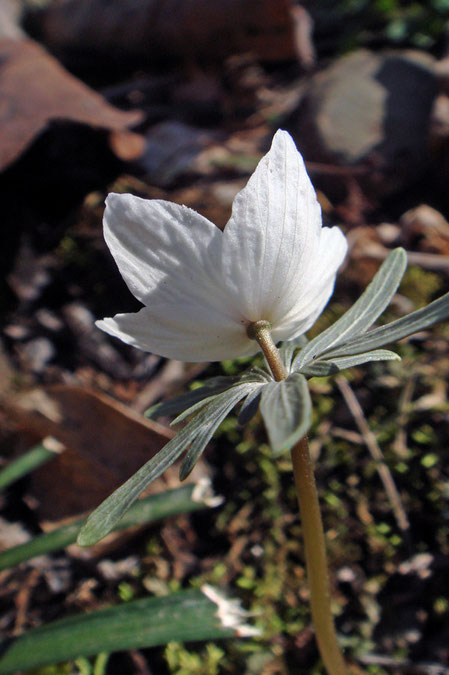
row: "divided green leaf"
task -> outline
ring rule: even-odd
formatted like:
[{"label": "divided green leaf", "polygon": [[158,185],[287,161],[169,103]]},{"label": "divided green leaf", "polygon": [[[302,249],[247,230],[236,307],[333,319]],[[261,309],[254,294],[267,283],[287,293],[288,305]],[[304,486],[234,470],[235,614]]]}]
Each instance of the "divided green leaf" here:
[{"label": "divided green leaf", "polygon": [[255,390],[247,395],[241,407],[238,418],[238,423],[243,426],[247,424],[254,416],[257,412],[259,408],[260,401],[261,395],[261,387],[260,389]]},{"label": "divided green leaf", "polygon": [[235,387],[214,399],[203,412],[209,417],[203,424],[197,435],[186,454],[180,469],[180,480],[184,480],[189,475],[209,441],[221,423],[239,400],[251,393],[259,391],[265,384],[243,383]]},{"label": "divided green leaf", "polygon": [[276,456],[289,449],[301,438],[305,435],[310,425],[311,415],[311,402],[307,382],[304,376],[299,373],[294,373],[281,382],[271,382],[262,389],[260,409],[264,420],[273,454]]},{"label": "divided green leaf", "polygon": [[333,359],[337,357],[357,354],[368,351],[399,340],[449,318],[449,292],[442,296],[425,307],[409,314],[397,320],[385,325],[374,329],[368,333],[355,339],[348,341],[325,354],[326,359]]},{"label": "divided green leaf", "polygon": [[190,391],[177,396],[169,400],[158,403],[154,405],[145,411],[145,417],[153,419],[164,416],[170,417],[184,411],[204,399],[223,392],[239,382],[239,376],[218,376],[209,380],[202,386]]},{"label": "divided green leaf", "polygon": [[[264,383],[242,382],[234,387],[218,395],[198,412],[196,416],[171,439],[157,455],[152,458],[130,478],[107,498],[90,516],[81,530],[77,540],[78,545],[85,546],[92,545],[108,534],[127,510],[150,483],[161,475],[182,453],[199,436],[198,443],[194,444],[195,452],[189,455],[189,463],[186,468],[190,467],[192,460],[196,461],[217,427],[229,411],[240,399],[245,397],[256,386],[262,387]],[[183,476],[187,475],[184,470]]]},{"label": "divided green leaf", "polygon": [[400,360],[400,357],[394,352],[387,350],[373,350],[375,351],[365,352],[361,354],[345,357],[338,357],[330,359],[322,359],[306,364],[301,370],[302,373],[310,377],[315,376],[321,377],[333,374],[347,368],[357,366],[367,362],[393,360]]},{"label": "divided green leaf", "polygon": [[284,342],[279,345],[279,352],[282,360],[287,371],[290,372],[292,360],[295,353],[300,349],[302,349],[307,345],[308,341],[307,337],[304,334],[292,340]]},{"label": "divided green leaf", "polygon": [[303,366],[316,359],[331,349],[357,337],[366,332],[389,304],[399,285],[405,271],[407,262],[406,252],[401,248],[396,248],[386,259],[371,282],[356,303],[338,320],[308,343],[304,349],[293,359],[292,370],[302,370]]}]

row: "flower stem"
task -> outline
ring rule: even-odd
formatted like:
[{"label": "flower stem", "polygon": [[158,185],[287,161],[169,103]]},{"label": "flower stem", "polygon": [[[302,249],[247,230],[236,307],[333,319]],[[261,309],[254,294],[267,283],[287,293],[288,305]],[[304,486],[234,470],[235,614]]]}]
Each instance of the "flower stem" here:
[{"label": "flower stem", "polygon": [[[348,670],[338,643],[333,619],[331,611],[329,582],[323,526],[313,468],[308,446],[307,437],[304,436],[291,450],[295,484],[301,517],[305,549],[307,572],[310,590],[310,604],[317,642],[322,660],[329,675],[348,675]],[[280,381],[285,379],[288,375],[271,335],[271,324],[266,321],[257,321],[248,326],[247,333],[250,338],[257,341],[263,352],[275,380]]]},{"label": "flower stem", "polygon": [[308,446],[307,438],[303,437],[291,450],[294,476],[302,523],[308,580],[310,589],[310,600],[312,617],[315,629],[316,638],[322,659],[329,675],[348,675],[348,668],[345,664],[338,642],[330,606],[330,593],[323,526],[312,464]]},{"label": "flower stem", "polygon": [[257,341],[263,352],[275,380],[280,381],[286,378],[288,374],[281,359],[279,352],[274,343],[271,334],[271,324],[267,321],[263,321],[261,320],[250,324],[247,329],[248,337]]}]

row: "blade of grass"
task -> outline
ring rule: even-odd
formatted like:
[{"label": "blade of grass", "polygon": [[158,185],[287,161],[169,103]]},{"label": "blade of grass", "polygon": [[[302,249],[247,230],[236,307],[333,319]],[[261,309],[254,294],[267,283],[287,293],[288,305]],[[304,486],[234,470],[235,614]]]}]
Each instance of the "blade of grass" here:
[{"label": "blade of grass", "polygon": [[0,675],[12,675],[20,671],[100,653],[131,649],[138,649],[166,644],[171,641],[181,642],[210,640],[254,634],[254,629],[241,622],[245,615],[241,608],[236,606],[236,601],[221,598],[214,589],[204,586],[202,590],[190,590],[162,597],[146,598],[83,615],[60,620],[29,631],[18,638],[0,641]]},{"label": "blade of grass", "polygon": [[0,471],[0,491],[4,490],[10,485],[55,457],[57,450],[53,449],[50,440],[54,439],[46,439],[18,458],[10,462],[5,468]]},{"label": "blade of grass", "polygon": [[[209,485],[197,483],[183,486],[179,488],[162,492],[136,502],[116,525],[115,531],[153,522],[175,515],[195,511],[206,507],[218,505],[217,497],[213,498]],[[76,522],[57,529],[51,532],[39,535],[28,542],[14,547],[0,553],[0,570],[9,568],[39,555],[47,554],[74,544],[85,519]]]}]

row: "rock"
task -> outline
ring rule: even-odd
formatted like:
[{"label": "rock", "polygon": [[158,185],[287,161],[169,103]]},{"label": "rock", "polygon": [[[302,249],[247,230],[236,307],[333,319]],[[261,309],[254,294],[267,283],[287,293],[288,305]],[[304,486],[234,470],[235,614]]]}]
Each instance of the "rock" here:
[{"label": "rock", "polygon": [[130,376],[131,370],[126,362],[115,348],[110,344],[106,335],[101,331],[95,327],[95,319],[91,312],[81,303],[75,301],[64,306],[62,312],[64,318],[70,331],[76,336],[78,352],[97,364],[108,373],[120,378],[125,378]]},{"label": "rock", "polygon": [[449,255],[449,223],[440,212],[426,204],[421,204],[418,207],[411,209],[402,215],[399,222],[401,228],[400,243],[408,248],[417,248],[422,251],[444,255]]},{"label": "rock", "polygon": [[449,56],[446,57],[437,62],[435,66],[436,73],[441,91],[447,95],[449,95]]},{"label": "rock", "polygon": [[0,37],[18,40],[26,36],[21,28],[20,23],[22,11],[22,8],[20,0],[3,0],[0,3]]},{"label": "rock", "polygon": [[7,277],[8,284],[21,302],[29,302],[37,300],[40,296],[43,290],[51,282],[51,277],[46,268],[44,259],[36,255],[27,241],[23,241],[11,272]]},{"label": "rock", "polygon": [[59,317],[52,311],[47,308],[42,307],[35,312],[35,317],[38,322],[42,327],[51,332],[58,332],[62,330],[64,326],[64,324],[60,317]]},{"label": "rock", "polygon": [[418,207],[411,209],[402,215],[400,219],[402,230],[406,229],[413,234],[421,234],[430,229],[442,236],[449,238],[449,223],[441,213],[429,205],[421,204]]},{"label": "rock", "polygon": [[195,161],[203,150],[212,142],[214,135],[210,132],[176,121],[165,121],[152,127],[151,131],[147,134],[145,151],[139,161],[140,166],[144,168],[148,178],[153,184],[164,187],[168,186],[181,176],[195,169]]},{"label": "rock", "polygon": [[0,552],[25,543],[31,539],[31,536],[20,523],[9,522],[2,517],[0,517]]},{"label": "rock", "polygon": [[[428,154],[427,140],[432,107],[437,91],[437,81],[433,65],[433,58],[424,53],[416,51],[389,51],[374,53],[367,50],[359,50],[339,59],[325,70],[311,77],[300,106],[295,115],[292,130],[298,145],[306,160],[347,167],[358,167],[354,173],[368,195],[375,198],[399,191],[415,180],[425,171]],[[332,176],[332,183],[336,182],[336,176]],[[340,188],[344,183],[344,179],[340,179]]]},{"label": "rock", "polygon": [[41,374],[49,362],[55,355],[55,349],[52,343],[46,338],[42,337],[38,337],[26,343],[22,349],[22,355],[25,363],[31,371],[37,374]]}]

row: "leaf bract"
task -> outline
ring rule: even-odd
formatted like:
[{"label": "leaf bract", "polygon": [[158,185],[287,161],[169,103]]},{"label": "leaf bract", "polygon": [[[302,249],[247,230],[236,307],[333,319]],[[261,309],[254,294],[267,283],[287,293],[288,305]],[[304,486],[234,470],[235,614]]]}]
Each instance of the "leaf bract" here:
[{"label": "leaf bract", "polygon": [[307,364],[302,368],[301,372],[309,377],[316,376],[320,377],[333,374],[347,368],[356,366],[369,362],[391,360],[400,360],[400,357],[394,352],[387,350],[375,350],[345,357],[337,357],[330,359],[321,359]]},{"label": "leaf bract", "polygon": [[426,329],[439,322],[449,318],[449,292],[442,296],[425,307],[415,311],[397,320],[383,326],[376,328],[364,335],[349,341],[344,344],[333,349],[325,355],[326,360],[337,357],[357,354],[383,346],[399,340],[422,330]]},{"label": "leaf bract", "polygon": [[308,343],[304,349],[293,359],[292,370],[301,370],[304,365],[320,356],[325,352],[366,332],[389,304],[399,285],[406,268],[407,258],[405,250],[401,248],[394,249],[381,266],[371,282],[355,304],[338,320]]},{"label": "leaf bract", "polygon": [[208,417],[199,430],[186,455],[180,468],[180,480],[184,480],[192,470],[206,446],[218,427],[238,401],[254,391],[259,391],[263,384],[246,383],[242,383],[216,397],[208,405],[203,411]]},{"label": "leaf bract", "polygon": [[304,376],[299,373],[294,373],[287,378],[279,382],[271,382],[262,389],[260,408],[264,421],[274,457],[289,449],[301,438],[305,435],[310,425],[311,413],[311,402],[307,382]]},{"label": "leaf bract", "polygon": [[163,448],[131,477],[108,497],[90,516],[81,530],[77,540],[78,544],[82,546],[92,545],[108,534],[113,529],[117,522],[134,502],[145,488],[168,468],[196,438],[201,438],[195,445],[195,456],[190,455],[190,462],[195,458],[195,462],[215,430],[229,411],[241,398],[245,397],[254,386],[263,386],[263,383],[243,382],[217,395],[206,405]]}]

